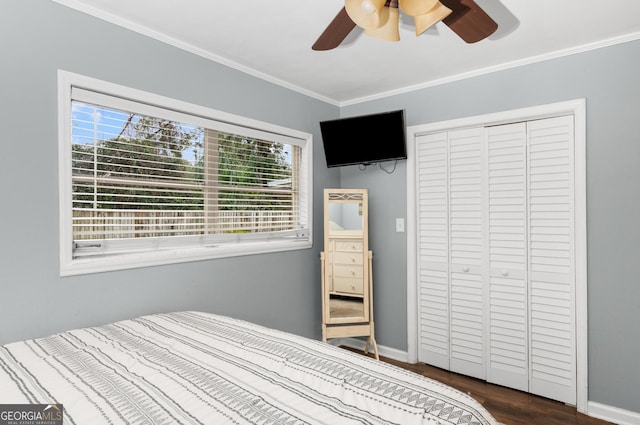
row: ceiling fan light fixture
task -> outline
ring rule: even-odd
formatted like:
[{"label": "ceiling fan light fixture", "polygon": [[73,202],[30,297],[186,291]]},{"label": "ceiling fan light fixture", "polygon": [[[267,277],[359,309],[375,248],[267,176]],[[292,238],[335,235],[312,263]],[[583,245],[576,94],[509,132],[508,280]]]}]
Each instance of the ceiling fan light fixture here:
[{"label": "ceiling fan light fixture", "polygon": [[381,25],[381,18],[386,0],[345,0],[345,8],[347,13],[352,21],[365,30],[377,28]]},{"label": "ceiling fan light fixture", "polygon": [[415,16],[422,15],[427,13],[436,6],[436,4],[440,1],[436,0],[399,0],[400,7],[406,14],[410,16]]},{"label": "ceiling fan light fixture", "polygon": [[[312,49],[318,51],[330,50],[339,46],[357,25],[365,29],[365,34],[377,38],[388,41],[400,41],[399,26],[399,6],[406,13],[414,17],[416,36],[421,34],[436,23],[441,21],[463,40],[468,43],[475,43],[488,37],[497,30],[498,24],[473,0],[345,0],[345,5],[327,27],[313,45]],[[428,5],[432,6],[422,12]]]},{"label": "ceiling fan light fixture", "polygon": [[437,1],[435,6],[425,14],[414,16],[414,19],[416,34],[417,37],[433,25],[442,20],[451,14],[452,10],[448,8],[438,1]]},{"label": "ceiling fan light fixture", "polygon": [[379,27],[372,29],[366,29],[365,32],[366,35],[386,41],[400,41],[399,26],[399,10],[397,6],[395,7],[384,7],[383,11],[382,11],[380,20],[381,24]]}]

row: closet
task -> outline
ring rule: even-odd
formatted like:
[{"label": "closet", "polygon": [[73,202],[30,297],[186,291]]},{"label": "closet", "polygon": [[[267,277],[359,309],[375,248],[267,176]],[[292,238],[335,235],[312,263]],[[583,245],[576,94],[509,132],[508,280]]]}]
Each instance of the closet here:
[{"label": "closet", "polygon": [[417,286],[418,306],[418,360],[445,369],[576,405],[576,339],[574,214],[574,116],[568,115],[514,123],[417,134],[415,140]]}]

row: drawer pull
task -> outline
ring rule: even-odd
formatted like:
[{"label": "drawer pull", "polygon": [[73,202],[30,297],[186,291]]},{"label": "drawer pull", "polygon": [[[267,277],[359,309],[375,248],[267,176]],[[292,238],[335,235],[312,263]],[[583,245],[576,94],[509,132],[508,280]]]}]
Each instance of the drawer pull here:
[{"label": "drawer pull", "polygon": [[469,272],[469,270],[470,270],[468,266],[464,266],[463,269],[464,272]]},{"label": "drawer pull", "polygon": [[508,276],[509,272],[508,274],[508,270],[503,269],[501,272],[502,276]]}]

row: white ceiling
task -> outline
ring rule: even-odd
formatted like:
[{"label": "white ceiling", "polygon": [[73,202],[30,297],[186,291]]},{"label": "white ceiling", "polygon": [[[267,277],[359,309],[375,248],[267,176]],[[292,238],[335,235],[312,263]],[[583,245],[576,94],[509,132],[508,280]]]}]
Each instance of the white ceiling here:
[{"label": "white ceiling", "polygon": [[321,52],[311,50],[311,46],[345,3],[340,0],[53,0],[63,4],[284,86],[338,105],[343,105],[441,83],[491,71],[640,38],[640,0],[475,0],[499,25],[497,32],[487,39],[475,44],[466,44],[442,22],[416,38],[413,23],[406,15],[401,18],[401,41],[392,43],[369,38],[357,27],[338,49]]}]

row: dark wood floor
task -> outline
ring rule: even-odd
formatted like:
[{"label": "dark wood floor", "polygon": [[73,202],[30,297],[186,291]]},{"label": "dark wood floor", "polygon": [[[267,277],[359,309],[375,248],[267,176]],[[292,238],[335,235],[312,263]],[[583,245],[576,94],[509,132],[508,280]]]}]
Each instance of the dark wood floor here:
[{"label": "dark wood floor", "polygon": [[[380,356],[382,360],[447,384],[459,390],[469,394],[477,400],[500,422],[507,425],[605,425],[610,423],[599,419],[593,418],[577,412],[576,408],[568,406],[562,403],[511,389],[487,383],[477,379],[453,373],[421,363],[413,365]],[[362,351],[351,350],[361,353]]]}]

